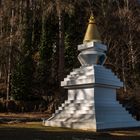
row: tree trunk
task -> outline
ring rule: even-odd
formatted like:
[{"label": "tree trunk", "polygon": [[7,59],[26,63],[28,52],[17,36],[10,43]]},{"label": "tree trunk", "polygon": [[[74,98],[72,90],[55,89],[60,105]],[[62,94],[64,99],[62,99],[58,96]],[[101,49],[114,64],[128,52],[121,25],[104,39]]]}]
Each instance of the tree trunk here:
[{"label": "tree trunk", "polygon": [[125,64],[124,55],[124,51],[122,47],[121,51],[122,49],[122,73],[123,83],[124,93],[126,93],[127,89],[126,88],[126,84],[125,71]]},{"label": "tree trunk", "polygon": [[9,54],[8,59],[8,67],[7,80],[7,95],[6,99],[9,100],[10,89],[10,85],[11,73],[11,64],[12,50],[12,39],[13,27],[13,23],[14,13],[14,9],[12,6],[11,16],[11,20],[12,18],[11,23],[10,34],[9,47],[9,52],[8,56]]},{"label": "tree trunk", "polygon": [[0,68],[0,80],[2,77],[2,70]]},{"label": "tree trunk", "polygon": [[59,62],[58,69],[58,73],[59,83],[62,79],[63,81],[64,75],[64,19],[62,18],[64,18],[61,10],[60,9],[58,14],[59,22]]},{"label": "tree trunk", "polygon": [[130,53],[131,61],[132,69],[135,70],[135,60],[134,51],[132,43],[132,36],[130,32],[129,39],[129,43]]},{"label": "tree trunk", "polygon": [[[10,48],[9,48],[9,56],[8,56],[8,75],[7,75],[7,97],[6,98],[7,100],[9,100],[9,94],[10,94],[10,79],[11,79],[11,54],[12,54],[12,46],[10,46]],[[10,41],[11,42],[11,41]],[[10,44],[11,44],[11,43]]]}]

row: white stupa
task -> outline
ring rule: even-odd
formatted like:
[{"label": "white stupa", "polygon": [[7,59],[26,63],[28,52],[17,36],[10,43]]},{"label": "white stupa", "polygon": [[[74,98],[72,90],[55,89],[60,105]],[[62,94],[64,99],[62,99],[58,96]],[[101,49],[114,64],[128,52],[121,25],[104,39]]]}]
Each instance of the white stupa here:
[{"label": "white stupa", "polygon": [[78,45],[78,50],[82,52],[79,54],[78,58],[82,66],[79,68],[75,69],[61,82],[61,86],[68,90],[68,98],[55,112],[52,117],[48,119],[43,121],[44,125],[47,126],[62,127],[66,127],[76,129],[92,130],[94,131],[106,129],[119,128],[136,127],[140,126],[140,122],[136,121],[131,115],[128,111],[127,112],[117,100],[116,102],[116,90],[123,86],[123,84],[114,74],[111,70],[106,68],[103,66],[106,56],[105,52],[107,51],[107,47],[103,44],[101,42],[100,36],[96,26],[96,24],[93,16],[91,16],[85,36],[84,41],[82,45]]}]

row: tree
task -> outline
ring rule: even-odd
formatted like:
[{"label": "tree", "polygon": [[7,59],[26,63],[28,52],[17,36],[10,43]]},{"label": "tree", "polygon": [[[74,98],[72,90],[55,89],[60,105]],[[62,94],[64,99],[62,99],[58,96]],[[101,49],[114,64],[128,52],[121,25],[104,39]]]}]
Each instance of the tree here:
[{"label": "tree", "polygon": [[1,71],[2,78],[4,78],[6,82],[7,98],[8,101],[9,99],[10,91],[11,73],[13,69],[15,62],[20,52],[16,45],[16,33],[17,25],[15,24],[16,22],[16,9],[15,11],[17,4],[16,6],[15,1],[9,0],[11,1],[5,1],[1,0],[0,5],[0,22],[1,22],[0,26],[1,30],[0,31],[0,47],[1,51],[0,52],[0,56],[2,61],[0,62],[1,68],[0,67]]},{"label": "tree", "polygon": [[54,1],[50,0],[46,0],[46,4],[45,6],[47,10],[46,9],[46,13],[50,15],[51,14],[53,13],[55,16],[55,12],[57,17],[58,17],[58,27],[59,25],[58,31],[59,29],[58,38],[59,38],[58,41],[58,53],[59,51],[58,55],[59,53],[58,69],[58,78],[60,82],[64,77],[64,62],[65,64],[64,59],[64,13],[71,13],[73,8],[72,2],[71,4],[70,1],[64,0],[60,0]]},{"label": "tree", "polygon": [[30,3],[31,4],[29,0],[26,0],[24,4],[25,4],[25,8],[26,12],[24,18],[24,20],[22,24],[23,32],[23,41],[21,46],[21,50],[23,55],[23,57],[21,57],[12,76],[12,95],[14,99],[19,100],[27,100],[31,99],[32,95],[32,90],[33,74],[34,64],[33,66],[32,51],[32,16],[32,12]]},{"label": "tree", "polygon": [[39,52],[39,59],[37,67],[36,84],[38,84],[38,88],[40,88],[39,90],[41,95],[45,95],[47,91],[47,89],[52,88],[48,85],[52,84],[49,82],[52,81],[51,73],[52,67],[52,60],[53,46],[52,48],[53,42],[53,36],[51,31],[51,27],[49,26],[51,26],[50,21],[52,20],[48,21],[45,18],[44,12],[42,11],[43,12],[42,17],[42,26],[40,42],[39,49],[38,54]]}]

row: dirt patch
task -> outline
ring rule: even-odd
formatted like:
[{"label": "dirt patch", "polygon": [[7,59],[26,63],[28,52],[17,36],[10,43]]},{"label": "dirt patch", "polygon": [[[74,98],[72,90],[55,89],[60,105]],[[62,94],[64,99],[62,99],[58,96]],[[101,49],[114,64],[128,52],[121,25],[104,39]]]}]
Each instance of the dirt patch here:
[{"label": "dirt patch", "polygon": [[35,112],[31,113],[0,113],[0,118],[48,118],[52,115],[43,113],[37,112],[33,113]]}]

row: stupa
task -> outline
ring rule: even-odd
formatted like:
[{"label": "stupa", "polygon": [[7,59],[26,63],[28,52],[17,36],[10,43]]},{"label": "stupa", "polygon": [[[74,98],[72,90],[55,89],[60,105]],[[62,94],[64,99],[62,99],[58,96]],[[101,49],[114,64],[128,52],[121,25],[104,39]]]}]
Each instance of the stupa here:
[{"label": "stupa", "polygon": [[103,65],[105,61],[106,57],[107,46],[101,43],[101,38],[97,28],[95,20],[93,16],[90,16],[89,22],[86,33],[84,39],[83,44],[77,46],[80,53],[78,56],[78,58],[81,64],[80,68],[73,69],[73,71],[61,82],[61,86],[68,90],[68,98],[55,112],[52,117],[43,121],[44,126],[64,127],[76,129],[91,130],[96,131],[105,129],[120,128],[132,127],[136,127],[140,126],[140,122],[137,121],[129,114],[116,99],[116,89],[123,87],[123,83],[118,78],[111,70],[104,67]]}]

